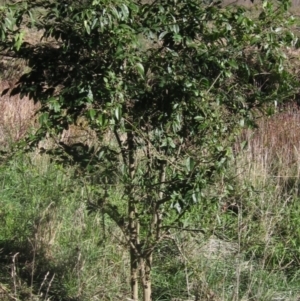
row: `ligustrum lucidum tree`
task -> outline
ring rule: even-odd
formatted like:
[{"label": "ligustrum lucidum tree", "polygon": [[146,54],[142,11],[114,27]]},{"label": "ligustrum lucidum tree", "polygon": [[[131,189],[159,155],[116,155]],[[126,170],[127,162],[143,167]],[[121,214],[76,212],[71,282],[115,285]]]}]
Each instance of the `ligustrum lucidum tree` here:
[{"label": "ligustrum lucidum tree", "polygon": [[[1,54],[24,59],[28,62],[29,69],[20,78],[12,92],[27,95],[42,104],[39,113],[40,128],[27,139],[28,146],[32,146],[45,137],[52,137],[61,142],[46,151],[63,156],[68,164],[75,164],[81,168],[82,177],[92,173],[98,175],[95,186],[99,186],[99,199],[89,201],[89,210],[99,210],[110,217],[122,231],[130,252],[131,268],[130,272],[132,299],[138,301],[139,283],[142,289],[144,301],[151,301],[151,278],[152,256],[156,246],[195,204],[207,201],[206,191],[219,174],[225,173],[228,160],[231,155],[230,146],[235,130],[244,125],[253,124],[256,112],[267,107],[275,101],[280,102],[290,98],[296,91],[296,82],[286,63],[285,46],[293,43],[295,39],[289,29],[292,19],[286,16],[289,1],[281,1],[278,5],[273,1],[262,1],[259,15],[254,22],[243,8],[230,5],[224,7],[215,1],[209,4],[196,0],[100,0],[60,1],[30,0],[7,5],[1,7]],[[63,131],[80,120],[93,131],[98,143],[90,146],[77,143],[67,145],[58,139]],[[42,34],[41,42],[29,43],[26,38],[34,30]],[[110,195],[117,186],[123,196],[118,204],[112,203]]]}]

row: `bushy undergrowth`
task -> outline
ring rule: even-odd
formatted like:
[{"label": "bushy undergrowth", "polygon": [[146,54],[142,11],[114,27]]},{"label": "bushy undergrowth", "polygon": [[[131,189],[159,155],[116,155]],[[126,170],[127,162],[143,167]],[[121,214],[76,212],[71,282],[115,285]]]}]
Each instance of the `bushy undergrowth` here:
[{"label": "bushy undergrowth", "polygon": [[[170,236],[157,247],[154,258],[153,279],[153,300],[169,300],[173,298],[207,300],[273,300],[280,298],[293,301],[298,295],[300,242],[299,237],[299,160],[297,155],[299,133],[295,115],[282,114],[261,121],[259,129],[245,132],[240,139],[247,142],[246,147],[236,155],[226,179],[220,179],[211,193],[211,200],[202,203],[186,216],[182,223],[170,231]],[[35,154],[19,154],[9,161],[1,164],[0,183],[1,187],[0,214],[1,231],[0,236],[0,259],[1,263],[0,278],[2,297],[9,300],[123,300],[130,295],[128,271],[129,261],[122,235],[112,221],[99,213],[88,215],[87,200],[92,197],[96,184],[78,177],[72,168],[65,169],[48,157]],[[116,203],[123,200],[116,187],[113,197]]]},{"label": "bushy undergrowth", "polygon": [[168,276],[157,272],[158,282],[165,283],[164,292],[157,300],[168,300],[170,292],[186,297],[198,295],[200,300],[275,300],[279,299],[296,300],[299,296],[299,259],[300,255],[299,226],[300,209],[299,204],[299,141],[298,108],[294,106],[276,114],[272,117],[260,119],[257,129],[247,130],[240,135],[238,143],[246,146],[237,153],[226,175],[215,186],[211,193],[211,199],[202,204],[186,217],[180,229],[186,229],[183,237],[176,229],[172,237],[178,241],[173,248],[180,250],[176,256],[169,251],[170,257],[166,256],[164,261],[166,271],[173,265],[178,267],[177,271],[172,270]]},{"label": "bushy undergrowth", "polygon": [[0,205],[1,211],[0,256],[1,264],[0,282],[12,288],[10,296],[22,300],[32,300],[37,297],[41,300],[104,300],[117,299],[116,296],[126,294],[127,280],[125,276],[127,263],[126,253],[118,240],[119,235],[116,230],[112,231],[110,222],[100,215],[88,216],[85,204],[85,188],[79,180],[75,178],[71,170],[64,170],[54,163],[50,163],[47,157],[22,155],[15,158],[5,166],[1,166],[0,182],[1,186],[1,196]]}]

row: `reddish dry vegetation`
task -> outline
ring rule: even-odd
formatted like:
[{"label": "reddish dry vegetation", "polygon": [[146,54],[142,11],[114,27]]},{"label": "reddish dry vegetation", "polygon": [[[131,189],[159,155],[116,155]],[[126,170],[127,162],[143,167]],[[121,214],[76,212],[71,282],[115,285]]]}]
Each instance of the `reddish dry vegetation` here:
[{"label": "reddish dry vegetation", "polygon": [[34,104],[33,100],[31,100],[26,97],[21,99],[19,95],[11,96],[10,97],[9,92],[2,96],[3,91],[12,87],[14,83],[7,81],[2,81],[0,84],[0,91],[1,95],[0,102],[0,142],[2,146],[7,146],[11,143],[19,140],[24,137],[29,128],[34,125],[35,117],[35,113],[40,105]]},{"label": "reddish dry vegetation", "polygon": [[[258,128],[254,130],[250,129],[243,131],[239,138],[238,144],[243,141],[247,142],[245,150],[247,153],[248,160],[252,162],[256,161],[263,165],[268,172],[272,173],[276,176],[286,176],[285,171],[288,173],[291,169],[296,169],[300,168],[299,158],[300,150],[300,107],[295,103],[291,103],[284,108],[278,109],[277,113],[270,117],[263,117],[258,122]],[[237,149],[237,153],[241,151],[241,149]]]},{"label": "reddish dry vegetation", "polygon": [[[225,5],[236,4],[240,5],[251,6],[257,4],[258,0],[223,0],[223,2]],[[292,0],[291,3],[293,7],[296,7],[300,5],[300,0]]]}]

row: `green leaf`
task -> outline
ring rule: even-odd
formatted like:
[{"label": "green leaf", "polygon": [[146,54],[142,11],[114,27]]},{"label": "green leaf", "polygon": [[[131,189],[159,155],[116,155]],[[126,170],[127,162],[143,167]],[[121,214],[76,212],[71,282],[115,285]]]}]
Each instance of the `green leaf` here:
[{"label": "green leaf", "polygon": [[108,123],[108,121],[105,114],[99,114],[97,120],[99,125],[103,127],[107,125]]},{"label": "green leaf", "polygon": [[178,24],[174,24],[173,27],[173,29],[174,33],[178,34],[180,30]]},{"label": "green leaf", "polygon": [[187,171],[190,172],[194,169],[195,163],[194,159],[190,157],[189,156],[186,160],[185,164],[186,168]]},{"label": "green leaf", "polygon": [[169,146],[172,148],[175,148],[177,146],[173,143],[175,142],[171,139],[173,138],[168,137],[167,139],[168,145]]},{"label": "green leaf", "polygon": [[87,20],[84,20],[84,26],[86,30],[86,31],[89,35],[91,33],[91,29],[89,25]]},{"label": "green leaf", "polygon": [[117,120],[120,120],[122,115],[122,111],[121,107],[116,107],[115,110],[115,116]]},{"label": "green leaf", "polygon": [[143,78],[144,74],[144,68],[142,64],[141,63],[137,63],[136,66],[138,72]]},{"label": "green leaf", "polygon": [[15,47],[17,51],[19,51],[21,46],[23,42],[23,38],[25,34],[23,31],[21,32],[15,36],[15,42],[14,47]]},{"label": "green leaf", "polygon": [[14,22],[15,21],[11,18],[7,18],[9,17],[5,18],[5,22],[6,28],[10,29],[8,30],[13,30]]},{"label": "green leaf", "polygon": [[158,37],[159,40],[162,40],[164,36],[168,33],[168,31],[164,31],[160,33]]},{"label": "green leaf", "polygon": [[228,63],[231,67],[237,70],[239,69],[238,63],[234,60],[229,60]]},{"label": "green leaf", "polygon": [[124,18],[127,18],[129,16],[129,12],[128,8],[125,4],[121,4],[121,8]]},{"label": "green leaf", "polygon": [[98,22],[98,18],[95,18],[92,23],[91,28],[92,29],[94,29],[96,25]]},{"label": "green leaf", "polygon": [[90,109],[88,112],[89,116],[91,120],[94,120],[96,115],[96,111],[94,109]]},{"label": "green leaf", "polygon": [[47,125],[48,123],[49,118],[49,114],[48,113],[44,113],[40,115],[39,118],[39,123],[42,125]]}]

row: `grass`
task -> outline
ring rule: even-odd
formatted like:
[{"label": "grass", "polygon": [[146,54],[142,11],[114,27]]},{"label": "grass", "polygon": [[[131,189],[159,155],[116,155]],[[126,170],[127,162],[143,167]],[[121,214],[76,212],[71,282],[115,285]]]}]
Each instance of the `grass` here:
[{"label": "grass", "polygon": [[[209,236],[194,232],[184,235],[174,232],[173,236],[180,251],[176,258],[182,264],[175,263],[174,255],[170,255],[170,261],[164,260],[166,271],[172,263],[180,269],[169,273],[174,276],[167,276],[161,280],[162,275],[157,272],[158,282],[165,283],[164,295],[156,300],[170,300],[169,292],[181,294],[186,300],[190,295],[198,295],[200,300],[298,300],[300,292],[298,287],[299,279],[299,210],[299,160],[298,156],[299,138],[298,112],[296,108],[289,107],[287,111],[280,112],[271,118],[264,118],[259,123],[259,128],[255,130],[248,130],[242,133],[239,143],[246,141],[246,147],[238,152],[232,165],[230,189],[219,182],[212,193],[212,199],[219,202],[219,209],[209,211],[202,203],[187,219],[191,227],[208,230],[215,235]],[[223,202],[238,205],[238,213],[222,210]],[[178,282],[181,282],[186,292],[178,292]],[[188,282],[192,287],[188,289]]]},{"label": "grass", "polygon": [[[194,229],[208,229],[206,236],[198,232],[180,233],[177,229],[170,233],[170,240],[164,242],[157,248],[153,273],[154,281],[153,299],[157,301],[170,300],[175,297],[186,300],[198,295],[201,300],[273,300],[278,295],[293,300],[298,296],[299,270],[299,183],[298,142],[299,132],[296,119],[285,114],[261,121],[259,130],[246,132],[243,139],[248,141],[246,148],[239,153],[232,165],[232,187],[223,187],[218,182],[212,199],[215,205],[210,208],[202,204],[187,216],[184,222]],[[0,236],[1,261],[0,284],[7,289],[7,298],[21,300],[124,300],[129,296],[128,262],[127,251],[122,242],[121,234],[112,221],[100,214],[89,215],[86,206],[86,199],[91,196],[92,186],[79,180],[72,169],[65,169],[45,156],[35,154],[19,155],[1,166],[0,183],[1,187],[0,214],[1,231]],[[237,213],[221,210],[224,202],[235,203],[242,209]],[[114,196],[115,202],[120,202],[117,189]]]},{"label": "grass", "polygon": [[[32,300],[38,297],[42,300],[46,300],[51,296],[53,300],[109,300],[110,296],[117,296],[121,292],[126,294],[128,285],[125,275],[125,266],[128,261],[124,255],[124,248],[118,244],[117,233],[114,228],[114,235],[110,235],[111,223],[99,215],[88,216],[84,200],[84,189],[77,180],[72,177],[72,171],[66,171],[49,162],[47,158],[35,158],[23,156],[17,158],[2,170],[0,182],[2,194],[1,203],[1,216],[2,228],[0,240],[2,251],[0,259],[4,264],[1,272],[0,282],[13,286],[13,296],[22,300]],[[106,236],[110,236],[110,241],[104,241]],[[23,292],[29,290],[28,294]]]},{"label": "grass", "polygon": [[[276,300],[283,298],[294,301],[299,295],[298,287],[299,279],[297,256],[300,243],[298,237],[299,212],[297,186],[299,182],[293,181],[286,186],[289,177],[296,177],[298,173],[291,138],[281,133],[284,129],[281,120],[287,113],[262,121],[260,129],[246,132],[243,137],[248,141],[247,147],[239,153],[231,172],[238,175],[232,194],[220,194],[219,204],[227,199],[237,202],[242,209],[238,214],[222,211],[221,207],[208,212],[201,206],[187,216],[187,222],[194,228],[208,228],[208,223],[214,235],[205,235],[198,232],[179,232],[175,230],[170,234],[170,239],[161,243],[156,250],[153,273],[154,281],[153,299],[162,301],[177,298],[193,300],[196,295],[201,300]],[[0,282],[7,300],[81,300],[124,300],[129,297],[128,260],[126,249],[122,243],[121,234],[112,222],[100,214],[88,215],[85,202],[89,186],[76,177],[72,169],[66,170],[46,156],[34,154],[20,155],[1,167],[1,238],[1,261]],[[286,118],[287,128],[291,128],[295,120]],[[294,144],[299,143],[296,135],[300,132],[295,129]],[[287,152],[286,145],[290,141],[291,152]],[[284,172],[284,180],[278,176]],[[116,201],[120,198],[116,190]]]}]

